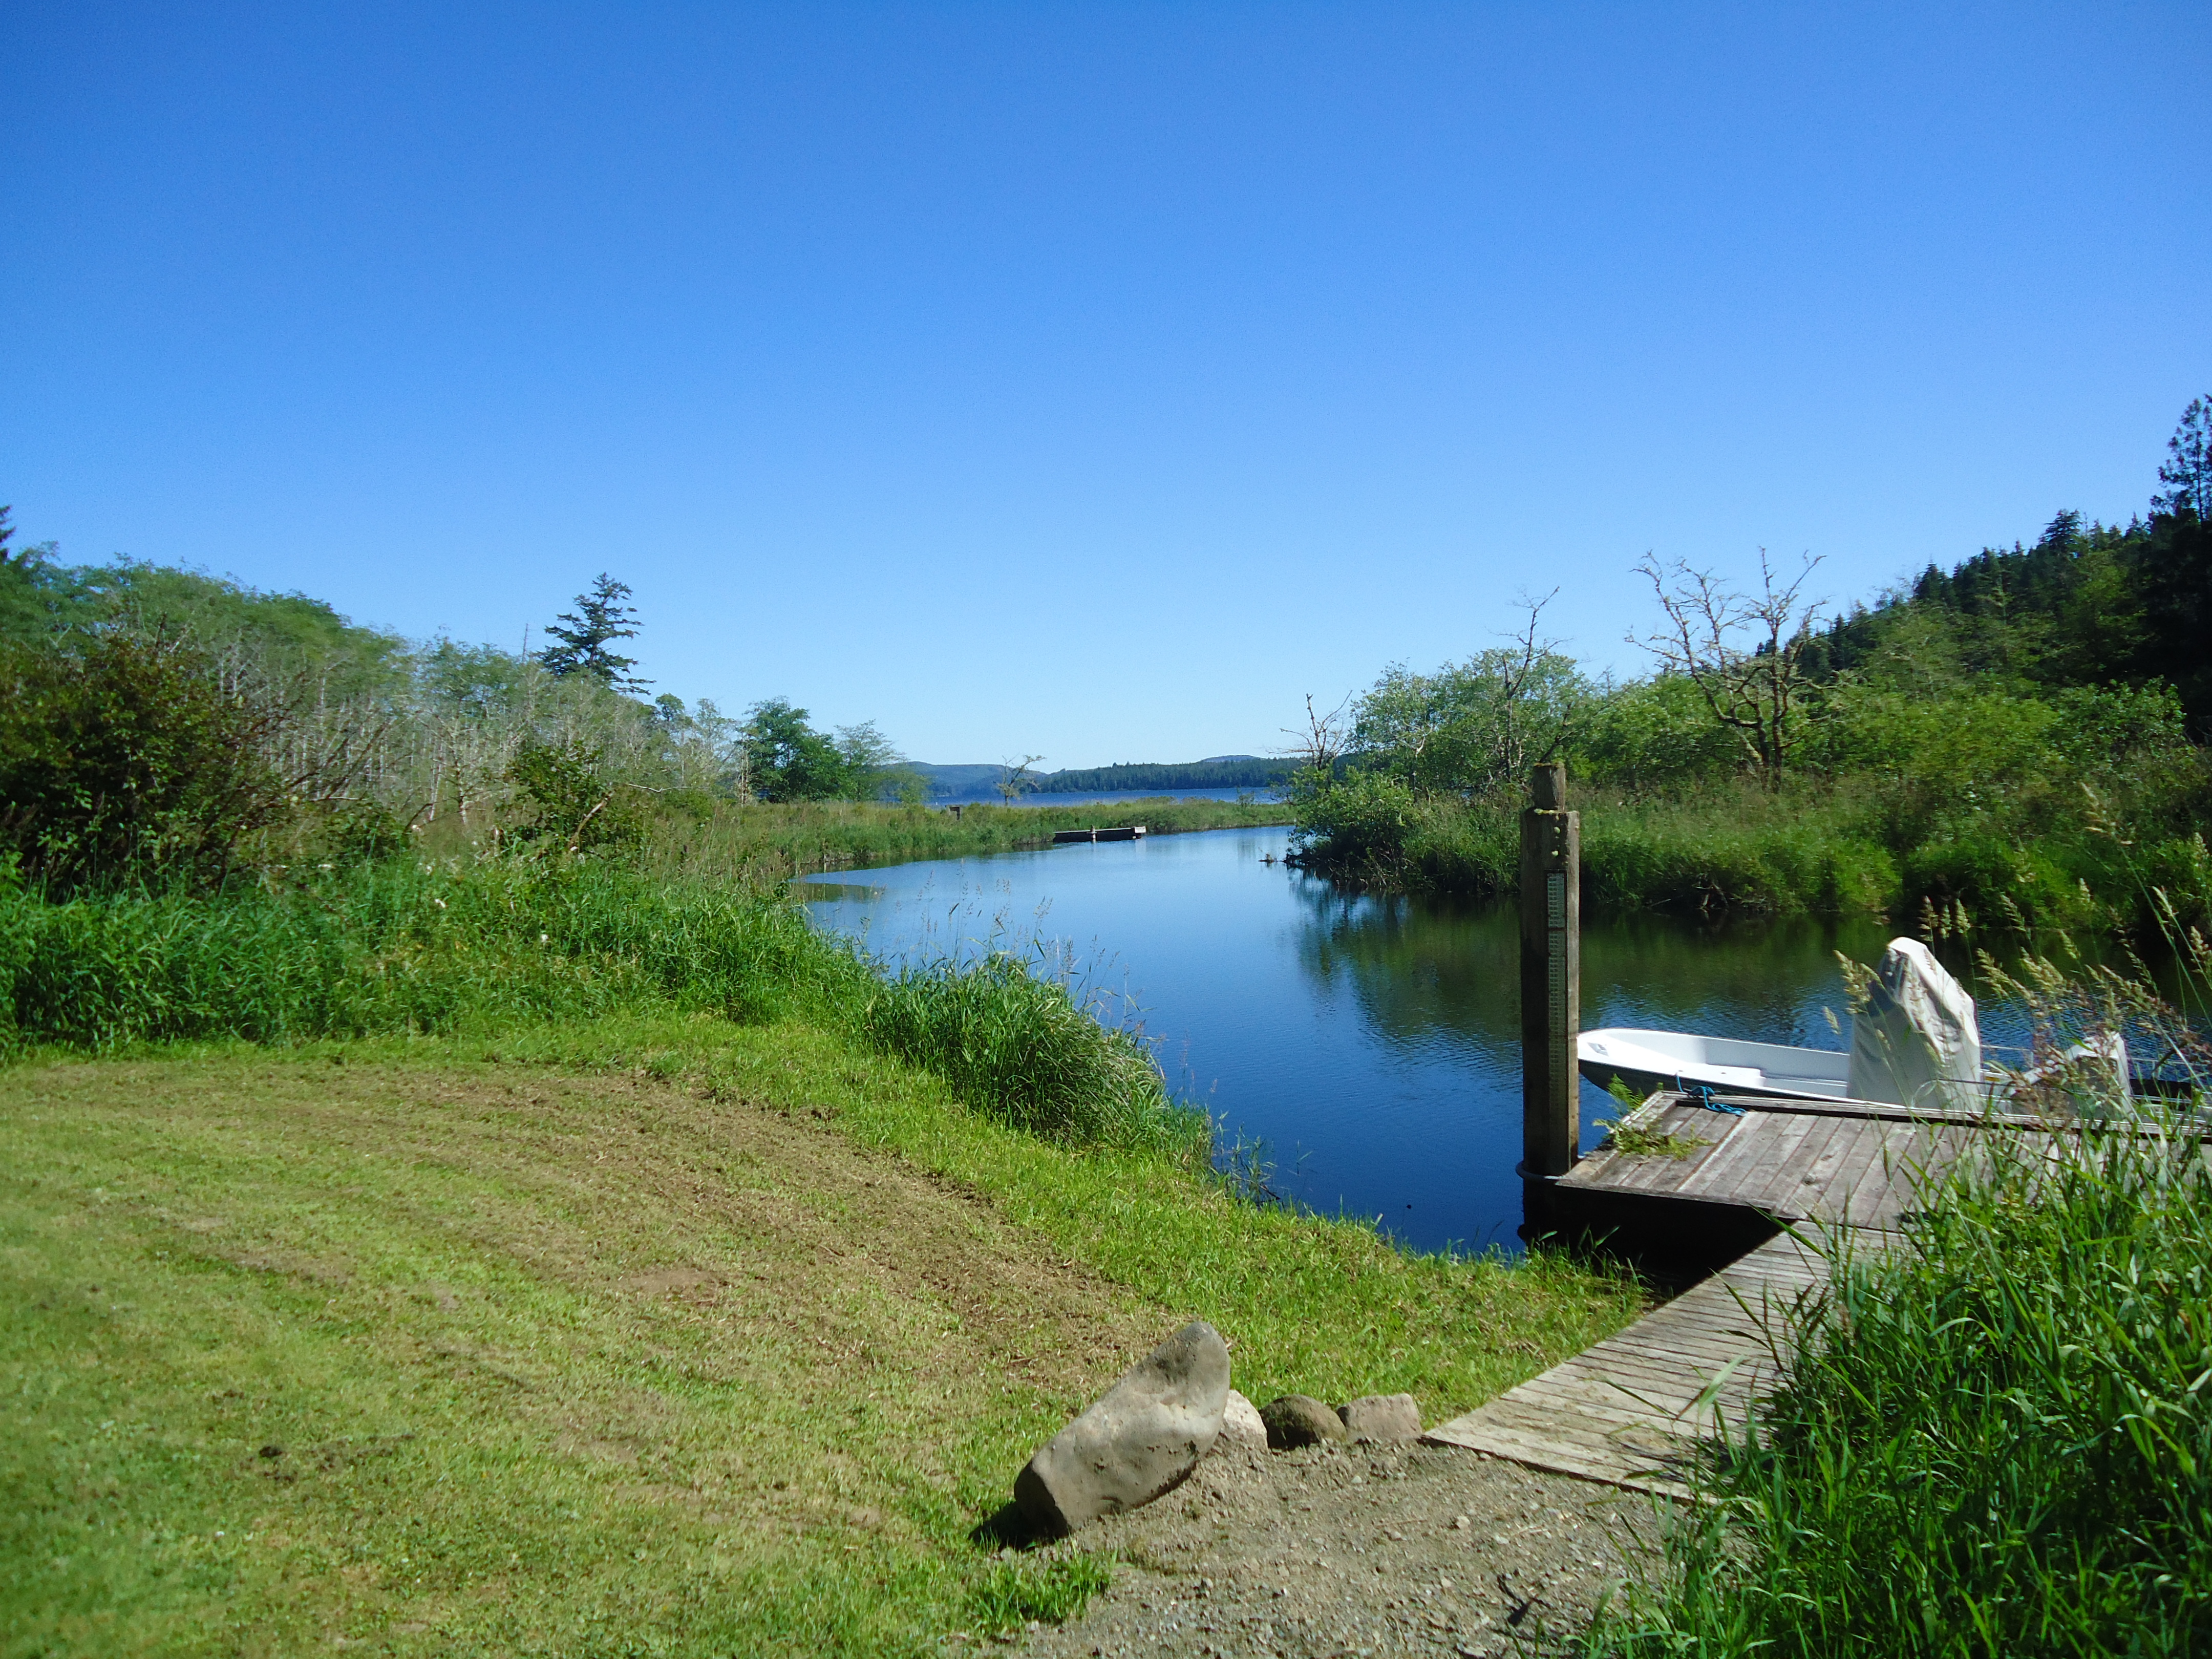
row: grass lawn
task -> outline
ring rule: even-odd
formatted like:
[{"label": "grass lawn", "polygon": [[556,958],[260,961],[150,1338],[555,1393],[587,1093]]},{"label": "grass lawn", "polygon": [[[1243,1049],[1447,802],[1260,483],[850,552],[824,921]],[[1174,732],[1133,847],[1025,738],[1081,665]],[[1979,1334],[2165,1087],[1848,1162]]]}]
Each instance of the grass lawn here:
[{"label": "grass lawn", "polygon": [[970,1538],[1030,1450],[1131,1359],[1186,1317],[1212,1318],[1231,1340],[1238,1385],[1251,1395],[1411,1389],[1431,1419],[1482,1399],[1624,1322],[1635,1292],[1553,1261],[1521,1267],[1399,1255],[1360,1227],[1255,1209],[1156,1158],[1066,1152],[972,1116],[930,1078],[810,1028],[670,1015],[465,1038],[163,1051],[100,1060],[34,1056],[0,1072],[0,1653],[291,1652],[340,1640],[394,1653],[898,1653],[1077,1606],[1103,1569],[1077,1553],[1008,1562]]}]

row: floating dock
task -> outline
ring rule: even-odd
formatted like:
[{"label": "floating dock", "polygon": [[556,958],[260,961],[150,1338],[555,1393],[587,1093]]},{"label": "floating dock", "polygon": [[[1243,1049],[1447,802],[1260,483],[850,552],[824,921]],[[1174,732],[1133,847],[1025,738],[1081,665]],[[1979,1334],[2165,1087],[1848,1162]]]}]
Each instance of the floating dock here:
[{"label": "floating dock", "polygon": [[1053,842],[1054,845],[1107,842],[1127,842],[1142,838],[1148,833],[1145,825],[1083,830],[1063,830],[1054,832]]},{"label": "floating dock", "polygon": [[1622,1123],[1666,1150],[1632,1155],[1608,1143],[1546,1185],[1554,1224],[1584,1237],[1662,1235],[1680,1243],[1751,1242],[1747,1253],[1613,1337],[1428,1433],[1426,1437],[1545,1469],[1644,1491],[1681,1492],[1688,1454],[1723,1424],[1735,1432],[1788,1359],[1796,1314],[1828,1279],[1824,1248],[1884,1250],[1899,1246],[1898,1224],[1926,1188],[2002,1136],[2018,1136],[2047,1157],[2063,1156],[2069,1131],[2031,1122],[1855,1102],[1820,1103],[1722,1097],[1718,1110],[1685,1093],[1656,1094]]}]

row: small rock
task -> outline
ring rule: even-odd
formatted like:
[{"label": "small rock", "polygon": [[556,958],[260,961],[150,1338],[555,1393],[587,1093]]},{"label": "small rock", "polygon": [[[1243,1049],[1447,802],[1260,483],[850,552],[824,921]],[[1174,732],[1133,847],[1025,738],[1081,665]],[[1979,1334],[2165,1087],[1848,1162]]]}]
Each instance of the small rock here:
[{"label": "small rock", "polygon": [[1422,1431],[1418,1403],[1408,1393],[1389,1395],[1361,1397],[1338,1408],[1338,1414],[1350,1439],[1359,1443],[1397,1443],[1419,1440]]},{"label": "small rock", "polygon": [[1222,1428],[1214,1449],[1217,1453],[1234,1451],[1263,1453],[1268,1449],[1268,1430],[1257,1408],[1240,1392],[1233,1389],[1228,1391],[1224,1409]]},{"label": "small rock", "polygon": [[1215,1443],[1221,1431],[1230,1375],[1228,1351],[1218,1333],[1205,1322],[1194,1322],[1170,1338],[1032,1457],[1015,1481],[1014,1499],[1029,1522],[1042,1533],[1064,1535],[1101,1516],[1145,1505],[1182,1483]]},{"label": "small rock", "polygon": [[1304,1395],[1289,1395],[1279,1397],[1260,1410],[1269,1447],[1279,1450],[1329,1442],[1341,1442],[1349,1438],[1343,1421],[1323,1403]]}]

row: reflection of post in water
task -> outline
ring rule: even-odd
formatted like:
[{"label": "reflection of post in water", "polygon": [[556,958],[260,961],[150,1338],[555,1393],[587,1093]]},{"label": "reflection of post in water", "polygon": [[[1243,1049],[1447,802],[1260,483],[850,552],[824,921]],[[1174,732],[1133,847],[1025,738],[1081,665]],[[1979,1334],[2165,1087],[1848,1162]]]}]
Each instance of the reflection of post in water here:
[{"label": "reflection of post in water", "polygon": [[1540,1194],[1548,1181],[1569,1172],[1578,1158],[1577,1042],[1580,1020],[1579,814],[1566,809],[1565,766],[1547,763],[1531,770],[1533,804],[1522,813],[1520,878],[1521,997],[1523,1084],[1524,1156],[1521,1172],[1528,1184],[1531,1225],[1541,1225]]}]

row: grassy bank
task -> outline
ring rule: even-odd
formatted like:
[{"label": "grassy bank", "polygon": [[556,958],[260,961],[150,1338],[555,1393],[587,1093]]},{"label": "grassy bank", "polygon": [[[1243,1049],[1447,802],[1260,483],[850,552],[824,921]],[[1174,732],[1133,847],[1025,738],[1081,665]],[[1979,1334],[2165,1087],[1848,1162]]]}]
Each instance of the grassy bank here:
[{"label": "grassy bank", "polygon": [[[1578,787],[1585,904],[1608,910],[1652,909],[1691,915],[1917,916],[1924,906],[1962,907],[1984,926],[2003,926],[2014,913],[2030,926],[2156,933],[2160,921],[2154,889],[2166,892],[2185,923],[2212,921],[2212,864],[2201,832],[2113,823],[2087,797],[2069,804],[2069,817],[2033,825],[1989,820],[1900,830],[1886,823],[1850,785],[1807,784],[1775,795],[1742,780],[1677,797]],[[1303,857],[1309,867],[1350,883],[1483,898],[1510,895],[1518,886],[1518,804],[1503,800],[1416,799],[1403,792],[1362,781],[1310,807]]]},{"label": "grassy bank", "polygon": [[1431,1417],[1481,1399],[1621,1323],[1632,1296],[1565,1265],[1406,1257],[1360,1226],[1254,1208],[1162,1151],[1068,1149],[966,1110],[941,1080],[817,1026],[671,1014],[516,1026],[500,1035],[209,1049],[94,1060],[30,1056],[0,1073],[0,1269],[8,1278],[8,1434],[0,1456],[1,1652],[287,1652],[340,1638],[393,1653],[923,1653],[942,1636],[1067,1613],[1108,1569],[1079,1555],[1006,1563],[972,1537],[1030,1450],[1151,1342],[1186,1317],[1212,1318],[1231,1340],[1237,1383],[1254,1394],[1412,1389]]},{"label": "grassy bank", "polygon": [[1169,1328],[1200,1316],[1225,1331],[1248,1392],[1414,1392],[1431,1418],[1464,1408],[1614,1328],[1635,1310],[1634,1289],[1560,1261],[1406,1256],[1364,1226],[1252,1204],[1210,1170],[1203,1121],[1173,1105],[1144,1048],[1000,958],[891,977],[769,897],[581,860],[378,865],[225,896],[119,896],[52,904],[19,889],[0,893],[0,970],[9,1058],[0,1077],[0,1261],[12,1316],[0,1338],[10,1413],[0,1461],[0,1653],[289,1651],[338,1639],[420,1653],[922,1653],[945,1635],[1069,1613],[1109,1569],[1076,1553],[1006,1561],[975,1534],[1032,1448]]},{"label": "grassy bank", "polygon": [[708,1012],[750,1024],[802,1018],[933,1068],[969,1105],[1060,1139],[1202,1147],[1204,1125],[1170,1104],[1157,1067],[1132,1036],[1101,1026],[1059,985],[1034,980],[994,957],[887,976],[847,943],[822,935],[779,896],[665,878],[592,860],[478,860],[389,862],[330,873],[290,887],[256,886],[222,894],[124,894],[52,903],[20,888],[0,891],[0,1043],[112,1049],[123,1044],[237,1036],[261,1042],[500,1029],[518,1023],[589,1021],[617,1012]]},{"label": "grassy bank", "polygon": [[1103,805],[969,805],[957,819],[946,810],[834,802],[789,805],[714,803],[700,815],[672,814],[657,827],[646,856],[648,867],[666,873],[767,886],[804,874],[933,859],[953,858],[1049,846],[1054,830],[1142,823],[1153,834],[1288,823],[1291,809],[1281,805],[1163,798]]},{"label": "grassy bank", "polygon": [[1906,1249],[1894,1255],[1838,1255],[1826,1297],[1808,1312],[1803,1351],[1768,1417],[1705,1474],[1709,1504],[1686,1519],[1671,1540],[1669,1583],[1615,1617],[1595,1650],[1617,1655],[2185,1655],[2205,1652],[2212,1633],[2212,1180],[2195,1140],[2091,1133],[2084,1157],[2055,1174],[2033,1146],[1999,1159],[1994,1170],[1953,1180],[1906,1228]]}]

